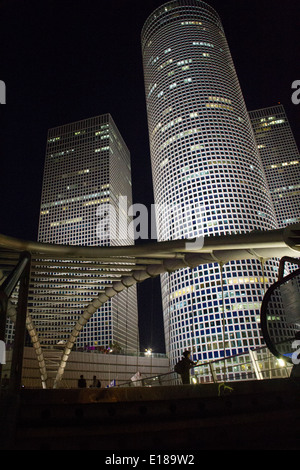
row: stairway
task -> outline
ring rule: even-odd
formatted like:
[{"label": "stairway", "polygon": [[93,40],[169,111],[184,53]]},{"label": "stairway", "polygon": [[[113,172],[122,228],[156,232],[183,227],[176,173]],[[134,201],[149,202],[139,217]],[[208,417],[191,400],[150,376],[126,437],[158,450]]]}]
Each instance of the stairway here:
[{"label": "stairway", "polygon": [[[55,348],[47,346],[42,346],[41,348],[44,361],[44,368],[47,377],[46,384],[46,388],[53,388],[54,383],[61,361],[63,353],[63,349]],[[44,371],[43,374],[44,376]]]},{"label": "stairway", "polygon": [[58,368],[60,364],[61,359],[63,352],[63,350],[59,349],[46,348],[42,348],[43,355],[44,357],[47,374],[48,379],[50,379],[50,381],[54,381],[55,378],[57,373]]}]

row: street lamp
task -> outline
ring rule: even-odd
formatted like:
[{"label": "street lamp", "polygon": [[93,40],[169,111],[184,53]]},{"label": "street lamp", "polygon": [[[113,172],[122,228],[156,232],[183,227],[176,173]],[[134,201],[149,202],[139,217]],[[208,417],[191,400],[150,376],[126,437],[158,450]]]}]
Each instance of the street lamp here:
[{"label": "street lamp", "polygon": [[147,348],[149,349],[145,349],[145,355],[151,357],[150,368],[150,375],[152,375],[152,350],[151,348]]}]

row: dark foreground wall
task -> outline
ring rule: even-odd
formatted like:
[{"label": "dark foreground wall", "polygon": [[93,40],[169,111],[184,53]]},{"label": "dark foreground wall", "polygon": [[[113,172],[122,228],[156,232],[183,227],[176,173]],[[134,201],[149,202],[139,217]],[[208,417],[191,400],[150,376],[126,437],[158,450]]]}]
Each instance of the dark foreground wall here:
[{"label": "dark foreground wall", "polygon": [[[6,448],[21,450],[56,450],[151,451],[207,450],[220,449],[238,450],[249,449],[299,449],[300,441],[299,398],[300,384],[289,379],[274,379],[261,381],[228,383],[226,388],[222,385],[214,384],[165,387],[148,387],[72,390],[22,390],[16,424],[12,439],[6,443]],[[9,405],[6,410],[9,414]]]}]

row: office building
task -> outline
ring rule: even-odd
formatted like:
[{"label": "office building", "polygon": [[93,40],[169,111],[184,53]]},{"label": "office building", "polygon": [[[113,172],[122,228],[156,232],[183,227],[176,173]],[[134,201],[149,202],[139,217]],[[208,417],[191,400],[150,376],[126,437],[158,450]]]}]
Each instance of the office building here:
[{"label": "office building", "polygon": [[[220,18],[214,9],[200,0],[176,0],[164,4],[149,16],[142,29],[142,52],[155,202],[161,210],[157,215],[157,228],[159,240],[241,233],[277,228],[277,222],[263,167],[259,156],[250,120]],[[263,266],[254,260],[242,260],[221,266],[217,263],[192,270],[187,269],[161,278],[166,350],[174,364],[185,349],[192,349],[194,359],[211,360],[244,352],[264,345],[259,326],[260,303],[266,286],[274,281],[277,271],[276,261]]]},{"label": "office building", "polygon": [[[133,244],[133,238],[126,232],[130,222],[127,209],[132,203],[131,168],[129,151],[110,114],[106,114],[53,128],[48,131],[40,214],[38,241],[44,243],[90,246],[112,246]],[[78,337],[76,346],[108,348],[112,344],[118,343],[124,352],[139,349],[138,326],[137,297],[135,286],[126,291],[104,304],[92,317]],[[49,321],[57,321],[57,331],[52,333],[53,337],[43,337],[44,344],[52,344],[56,336],[63,342],[67,339],[68,333],[64,333],[64,328],[69,331],[70,327],[81,314],[84,306],[95,297],[108,284],[93,285],[93,276],[83,272],[83,276],[87,277],[86,286],[81,287],[81,293],[72,282],[72,276],[68,285],[59,285],[59,279],[52,267],[53,296],[49,301],[49,307],[44,307],[49,309]],[[44,294],[39,280],[39,289],[35,288],[34,303],[31,308],[32,316],[39,311],[38,294]]]},{"label": "office building", "polygon": [[283,227],[300,221],[300,157],[298,148],[296,143],[289,123],[283,105],[278,105],[249,112],[258,148],[262,161],[274,206],[279,226]]}]

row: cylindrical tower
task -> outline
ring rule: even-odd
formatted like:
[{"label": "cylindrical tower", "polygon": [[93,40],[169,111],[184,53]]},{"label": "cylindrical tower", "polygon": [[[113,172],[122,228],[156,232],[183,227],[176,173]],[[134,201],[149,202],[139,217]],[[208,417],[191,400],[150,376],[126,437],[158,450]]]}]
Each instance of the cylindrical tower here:
[{"label": "cylindrical tower", "polygon": [[[162,211],[157,213],[157,230],[159,240],[189,238],[203,234],[207,236],[273,229],[277,227],[275,214],[261,161],[257,149],[250,121],[223,28],[219,16],[209,5],[199,0],[174,0],[163,5],[152,13],[145,23],[142,32],[142,49],[155,203]],[[248,261],[230,263],[223,267],[222,274],[218,264],[190,271],[186,270],[162,278],[162,287],[166,349],[174,363],[185,348],[191,348],[198,359],[218,358],[261,346],[258,316],[264,281],[273,281],[272,269],[268,274],[266,280],[259,263]]]}]

